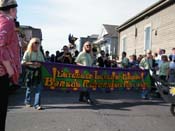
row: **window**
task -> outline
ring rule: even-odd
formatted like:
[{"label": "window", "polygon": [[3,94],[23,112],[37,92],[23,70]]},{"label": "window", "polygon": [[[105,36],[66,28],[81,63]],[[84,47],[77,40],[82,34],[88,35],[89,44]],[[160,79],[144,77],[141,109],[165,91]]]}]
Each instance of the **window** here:
[{"label": "window", "polygon": [[145,26],[144,31],[144,50],[152,49],[151,48],[151,33],[152,31],[150,23],[149,25]]},{"label": "window", "polygon": [[126,51],[126,39],[127,41],[126,36],[123,36],[122,39],[122,47],[121,51],[124,52],[122,51]]}]

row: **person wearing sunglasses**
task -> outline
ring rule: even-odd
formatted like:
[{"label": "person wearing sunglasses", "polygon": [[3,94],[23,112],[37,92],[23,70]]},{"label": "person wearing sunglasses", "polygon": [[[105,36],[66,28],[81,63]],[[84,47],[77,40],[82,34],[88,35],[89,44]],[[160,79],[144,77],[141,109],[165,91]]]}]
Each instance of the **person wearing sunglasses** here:
[{"label": "person wearing sunglasses", "polygon": [[33,105],[35,109],[39,110],[43,109],[41,108],[40,97],[42,88],[41,83],[41,65],[43,61],[44,63],[44,57],[41,51],[40,50],[40,42],[39,38],[32,38],[29,43],[22,59],[22,64],[25,68],[25,76],[24,81],[26,89],[25,101],[24,102],[27,108],[28,107],[32,107],[31,102],[31,91],[34,90],[35,90],[35,92],[34,105]]},{"label": "person wearing sunglasses", "polygon": [[[92,66],[93,64],[93,59],[91,54],[92,48],[91,49],[91,44],[88,40],[87,42],[85,42],[83,46],[83,50],[79,53],[75,60],[75,63],[80,66]],[[79,97],[79,101],[82,102],[87,102],[89,104],[93,104],[93,102],[90,97],[90,93],[86,88],[82,88],[82,90],[80,92]],[[85,100],[84,98],[85,96]]]}]

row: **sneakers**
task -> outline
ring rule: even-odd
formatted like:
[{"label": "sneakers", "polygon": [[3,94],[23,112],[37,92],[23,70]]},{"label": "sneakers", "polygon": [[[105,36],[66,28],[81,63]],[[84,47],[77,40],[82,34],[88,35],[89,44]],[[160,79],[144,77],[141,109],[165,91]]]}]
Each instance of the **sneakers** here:
[{"label": "sneakers", "polygon": [[87,99],[87,103],[89,104],[93,104],[94,103],[91,99]]},{"label": "sneakers", "polygon": [[145,100],[152,100],[152,97],[150,97],[142,96],[141,98]]},{"label": "sneakers", "polygon": [[40,106],[36,106],[35,109],[38,110],[42,110],[42,107]]},{"label": "sneakers", "polygon": [[93,104],[94,102],[90,99],[85,100],[83,99],[79,99],[79,102],[81,102],[89,104]]},{"label": "sneakers", "polygon": [[28,104],[24,105],[26,106],[26,108],[32,107],[32,105]]},{"label": "sneakers", "polygon": [[[34,109],[39,110],[41,110],[44,109],[40,106],[35,106]],[[28,108],[32,107],[32,105],[30,104],[25,104],[25,107]]]}]

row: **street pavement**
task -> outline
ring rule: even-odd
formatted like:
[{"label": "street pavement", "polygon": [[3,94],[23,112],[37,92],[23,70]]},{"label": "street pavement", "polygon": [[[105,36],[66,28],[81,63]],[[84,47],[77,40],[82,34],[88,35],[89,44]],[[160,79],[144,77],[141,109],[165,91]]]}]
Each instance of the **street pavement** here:
[{"label": "street pavement", "polygon": [[26,108],[23,103],[25,94],[25,89],[21,89],[9,97],[9,107],[7,116],[6,127],[6,131],[175,131],[175,117],[172,116],[170,112],[170,104],[166,103],[161,99],[145,100],[140,99],[140,91],[115,91],[110,93],[106,93],[103,91],[93,92],[91,93],[92,97],[95,101],[95,105],[89,105],[85,103],[78,103],[78,92],[51,91],[43,91],[42,96],[42,105],[44,108],[44,110],[39,111],[32,108]]}]

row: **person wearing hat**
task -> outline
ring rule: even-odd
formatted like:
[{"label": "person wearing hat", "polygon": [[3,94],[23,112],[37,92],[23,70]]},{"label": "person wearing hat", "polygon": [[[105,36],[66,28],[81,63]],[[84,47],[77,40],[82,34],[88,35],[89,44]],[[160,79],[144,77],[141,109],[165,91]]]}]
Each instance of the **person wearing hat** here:
[{"label": "person wearing hat", "polygon": [[15,30],[15,24],[14,19],[18,18],[17,17],[17,4],[16,0],[0,0],[0,131],[5,131],[5,124],[7,112],[8,100],[8,91],[10,83],[17,84],[18,82],[20,67],[20,60],[19,43],[17,35],[17,33]]}]

